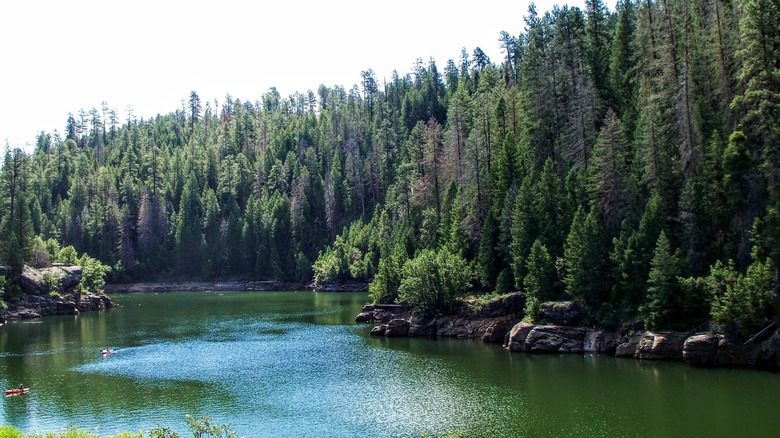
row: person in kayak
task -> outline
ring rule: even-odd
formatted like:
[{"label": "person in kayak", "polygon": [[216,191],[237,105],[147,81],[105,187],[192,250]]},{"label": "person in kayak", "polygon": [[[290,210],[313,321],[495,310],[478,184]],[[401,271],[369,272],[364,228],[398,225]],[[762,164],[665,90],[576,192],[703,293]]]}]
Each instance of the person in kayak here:
[{"label": "person in kayak", "polygon": [[20,390],[24,390],[24,385],[22,384],[21,383],[18,389]]}]

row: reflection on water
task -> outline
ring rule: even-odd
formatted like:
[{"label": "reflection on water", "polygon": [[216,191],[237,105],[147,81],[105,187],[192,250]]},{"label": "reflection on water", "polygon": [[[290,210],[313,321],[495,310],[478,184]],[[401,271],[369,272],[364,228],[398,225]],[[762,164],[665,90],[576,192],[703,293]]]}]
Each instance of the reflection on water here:
[{"label": "reflection on water", "polygon": [[[543,356],[509,353],[497,346],[472,341],[368,338],[368,327],[355,325],[352,320],[366,300],[365,294],[245,293],[178,293],[154,295],[119,295],[114,298],[124,307],[105,312],[14,323],[0,329],[0,383],[7,388],[23,383],[34,389],[28,395],[5,399],[0,414],[0,423],[12,424],[28,432],[58,430],[71,425],[107,433],[119,430],[139,430],[164,425],[184,433],[184,414],[208,415],[220,423],[229,423],[243,436],[416,436],[462,430],[469,436],[732,436],[749,431],[751,436],[772,436],[780,424],[773,410],[780,384],[777,374],[740,370],[701,370],[674,363],[641,362],[589,355]],[[108,346],[117,353],[101,358],[99,351]]]}]

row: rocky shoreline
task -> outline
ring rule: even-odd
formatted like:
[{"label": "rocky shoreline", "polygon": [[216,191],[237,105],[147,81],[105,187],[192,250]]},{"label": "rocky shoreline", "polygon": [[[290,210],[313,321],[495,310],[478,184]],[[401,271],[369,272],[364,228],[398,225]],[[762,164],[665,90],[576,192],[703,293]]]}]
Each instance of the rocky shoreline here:
[{"label": "rocky shoreline", "polygon": [[226,281],[204,282],[158,282],[124,283],[106,284],[104,288],[106,293],[157,293],[178,291],[199,292],[222,291],[309,291],[332,292],[366,292],[369,284],[361,282],[330,282],[319,285],[307,283],[275,281]]},{"label": "rocky shoreline", "polygon": [[780,369],[780,326],[770,326],[759,335],[747,340],[738,337],[705,332],[700,333],[663,331],[653,332],[629,327],[613,330],[584,328],[565,323],[578,319],[576,306],[572,303],[545,303],[545,319],[558,324],[531,324],[522,322],[522,295],[510,294],[491,301],[477,309],[463,310],[455,314],[432,314],[412,311],[408,308],[396,305],[367,305],[356,318],[356,322],[379,323],[371,331],[371,336],[400,337],[444,337],[480,340],[484,342],[502,344],[509,352],[559,354],[566,353],[580,354],[589,353],[644,360],[681,360],[691,365],[710,367],[749,367],[776,371]]},{"label": "rocky shoreline", "polygon": [[[27,319],[58,315],[77,315],[82,312],[97,311],[117,307],[110,297],[102,293],[94,294],[82,294],[77,291],[77,287],[80,283],[83,269],[79,266],[55,265],[47,268],[37,269],[25,266],[20,277],[20,286],[24,294],[18,301],[7,303],[7,309],[0,309],[0,326],[9,320]],[[56,284],[56,290],[51,290],[52,283]]]}]

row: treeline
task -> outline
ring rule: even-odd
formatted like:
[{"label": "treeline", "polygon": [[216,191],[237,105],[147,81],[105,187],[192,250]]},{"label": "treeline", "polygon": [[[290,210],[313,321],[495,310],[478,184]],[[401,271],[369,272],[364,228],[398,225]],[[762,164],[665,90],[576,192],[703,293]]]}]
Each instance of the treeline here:
[{"label": "treeline", "polygon": [[620,1],[614,14],[599,0],[587,1],[585,10],[563,6],[540,15],[531,5],[521,35],[500,32],[503,59],[493,62],[478,48],[439,68],[433,60],[417,62],[410,73],[379,81],[371,70],[363,71],[361,83],[348,89],[336,85],[283,98],[274,88],[253,103],[226,96],[223,101],[203,102],[194,91],[176,112],[144,121],[131,116],[121,122],[108,106],[69,117],[63,135],[40,133],[32,155],[8,150],[3,168],[2,227],[5,259],[27,252],[33,235],[56,238],[113,266],[113,281],[170,278],[362,279],[370,281],[375,300],[401,299],[423,307],[444,306],[467,289],[484,292],[525,291],[533,318],[541,301],[573,298],[589,310],[595,323],[610,325],[628,318],[643,317],[650,327],[691,328],[712,318],[746,332],[765,322],[777,310],[776,267],[780,257],[780,12],[770,0],[694,0]]}]

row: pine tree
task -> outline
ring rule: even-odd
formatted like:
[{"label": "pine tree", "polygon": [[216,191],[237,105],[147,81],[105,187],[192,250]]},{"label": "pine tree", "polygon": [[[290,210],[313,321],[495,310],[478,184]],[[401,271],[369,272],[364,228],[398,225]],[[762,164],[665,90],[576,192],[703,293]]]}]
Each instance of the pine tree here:
[{"label": "pine tree", "polygon": [[619,121],[614,112],[609,110],[605,118],[604,126],[600,133],[593,153],[592,164],[589,169],[592,198],[596,207],[603,212],[605,224],[608,232],[612,235],[616,235],[622,221],[634,207],[633,199],[635,192],[628,162],[630,152]]},{"label": "pine tree", "polygon": [[678,312],[679,306],[677,298],[679,294],[679,285],[677,281],[678,263],[674,256],[669,240],[663,230],[657,241],[647,282],[648,286],[647,293],[644,303],[640,308],[640,313],[644,316],[646,326],[651,329],[667,328],[674,324],[674,318]]},{"label": "pine tree", "polygon": [[567,295],[591,311],[597,313],[607,298],[610,289],[608,255],[604,250],[608,244],[606,234],[596,214],[592,211],[586,214],[583,209],[579,208],[574,217],[564,248],[564,263],[565,273],[563,281]]},{"label": "pine tree", "polygon": [[7,148],[0,177],[0,260],[11,268],[9,281],[6,285],[6,299],[18,297],[21,292],[18,286],[18,280],[23,268],[29,257],[33,242],[31,217],[28,203],[29,158],[21,149],[13,149]]},{"label": "pine tree", "polygon": [[557,273],[554,260],[543,243],[538,238],[533,245],[526,263],[527,274],[523,280],[523,288],[526,298],[525,314],[535,320],[540,316],[540,303],[559,298],[558,291]]},{"label": "pine tree", "polygon": [[175,234],[175,246],[179,271],[188,274],[201,274],[204,266],[204,240],[201,228],[202,205],[195,175],[191,172],[188,177],[183,190],[178,212]]}]

